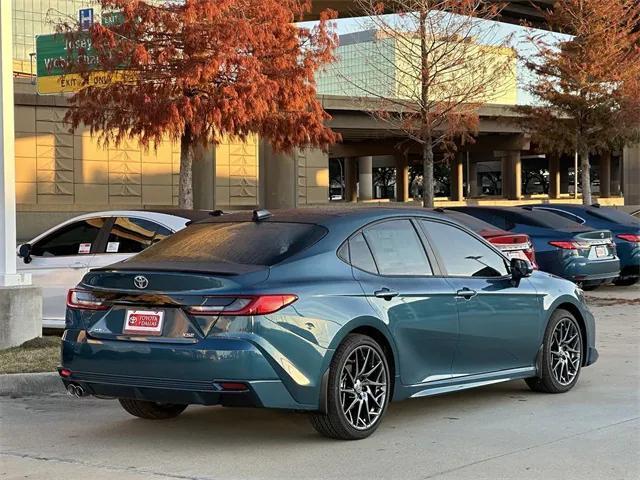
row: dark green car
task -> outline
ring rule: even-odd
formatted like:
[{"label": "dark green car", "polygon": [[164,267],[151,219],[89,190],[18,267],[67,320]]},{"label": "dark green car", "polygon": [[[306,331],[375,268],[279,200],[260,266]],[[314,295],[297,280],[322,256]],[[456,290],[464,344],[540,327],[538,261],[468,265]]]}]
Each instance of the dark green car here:
[{"label": "dark green car", "polygon": [[365,438],[379,426],[390,401],[462,390],[522,378],[533,390],[553,393],[566,392],[577,383],[581,368],[596,362],[594,318],[586,306],[580,289],[570,282],[533,269],[525,259],[508,260],[499,250],[443,214],[421,210],[375,208],[242,213],[215,217],[193,225],[124,262],[90,272],[69,295],[60,374],[69,391],[78,397],[90,394],[117,398],[127,412],[142,418],[155,419],[175,417],[190,404],[251,406],[307,411],[315,428],[326,436],[343,439]]}]

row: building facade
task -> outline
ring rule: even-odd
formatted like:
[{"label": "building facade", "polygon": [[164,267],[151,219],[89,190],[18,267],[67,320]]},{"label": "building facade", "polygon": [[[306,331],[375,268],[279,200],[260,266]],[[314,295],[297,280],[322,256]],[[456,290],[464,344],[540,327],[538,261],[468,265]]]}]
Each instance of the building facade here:
[{"label": "building facade", "polygon": [[[85,129],[71,130],[64,120],[67,107],[65,95],[37,95],[31,72],[34,35],[51,32],[55,14],[75,18],[79,8],[91,5],[91,1],[69,0],[13,0],[17,202],[19,239],[28,239],[61,220],[82,212],[120,208],[176,207],[180,146],[168,139],[154,149],[144,150],[134,141],[104,147]],[[409,171],[412,163],[419,163],[416,146],[408,143],[406,137],[373,118],[352,99],[363,94],[353,87],[366,79],[371,88],[401,96],[397,81],[384,81],[395,74],[391,69],[376,77],[383,65],[371,52],[372,32],[362,32],[343,37],[338,53],[340,60],[318,76],[318,92],[325,109],[332,115],[329,125],[343,136],[343,141],[327,151],[301,149],[288,153],[273,152],[267,143],[255,138],[243,143],[227,140],[203,150],[194,166],[194,199],[196,208],[233,210],[259,207],[282,208],[325,204],[329,202],[329,162],[340,159],[345,189],[342,201],[369,200],[374,198],[373,171],[382,165],[395,169],[395,201],[406,202],[411,200]],[[554,159],[532,148],[529,141],[512,119],[508,106],[516,103],[516,70],[505,80],[509,87],[481,112],[480,132],[476,144],[463,147],[449,165],[450,195],[438,199],[437,203],[460,202],[538,201],[542,200],[575,201],[570,191],[569,171],[574,167],[571,158]],[[635,175],[640,164],[640,150],[628,147],[623,161],[622,153],[595,162],[610,189],[600,192],[611,197],[606,203],[621,203],[620,185],[627,184],[624,189],[630,199],[639,182]],[[522,189],[523,170],[534,158],[547,164],[550,187],[548,194],[528,196]],[[483,173],[487,168],[501,171],[501,190],[493,194],[486,194]],[[398,52],[392,42],[383,39],[382,48]]]}]

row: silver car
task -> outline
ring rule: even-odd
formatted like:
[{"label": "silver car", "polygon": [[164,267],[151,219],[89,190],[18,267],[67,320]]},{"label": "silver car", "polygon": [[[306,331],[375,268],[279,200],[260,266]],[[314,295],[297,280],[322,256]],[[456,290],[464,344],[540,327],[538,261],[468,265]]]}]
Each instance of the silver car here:
[{"label": "silver car", "polygon": [[66,295],[69,289],[75,286],[89,269],[106,266],[123,260],[141,251],[175,232],[184,228],[189,222],[208,217],[212,213],[207,211],[175,210],[145,210],[141,211],[124,210],[97,212],[74,217],[48,230],[30,241],[18,247],[18,272],[31,274],[33,283],[42,289],[43,299],[43,328],[52,329],[63,329],[65,324]]}]

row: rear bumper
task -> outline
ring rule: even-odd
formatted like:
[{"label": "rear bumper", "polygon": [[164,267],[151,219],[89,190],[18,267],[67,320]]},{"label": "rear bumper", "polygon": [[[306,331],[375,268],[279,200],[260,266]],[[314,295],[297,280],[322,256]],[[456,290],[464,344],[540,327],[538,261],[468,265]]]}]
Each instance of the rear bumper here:
[{"label": "rear bumper", "polygon": [[[319,406],[297,403],[278,373],[278,367],[255,345],[248,340],[230,338],[206,339],[195,344],[154,343],[142,341],[89,340],[84,330],[66,330],[62,342],[62,367],[72,372],[69,376],[61,379],[66,386],[70,384],[80,385],[91,394],[168,403],[186,404],[255,406],[273,408],[312,410]],[[220,382],[242,382],[248,388],[244,391],[224,391]]]},{"label": "rear bumper", "polygon": [[595,260],[571,254],[571,250],[560,250],[558,251],[549,251],[539,255],[538,260],[541,270],[549,272],[570,280],[576,282],[592,284],[606,283],[612,281],[620,275],[620,260],[616,257],[611,259]]}]

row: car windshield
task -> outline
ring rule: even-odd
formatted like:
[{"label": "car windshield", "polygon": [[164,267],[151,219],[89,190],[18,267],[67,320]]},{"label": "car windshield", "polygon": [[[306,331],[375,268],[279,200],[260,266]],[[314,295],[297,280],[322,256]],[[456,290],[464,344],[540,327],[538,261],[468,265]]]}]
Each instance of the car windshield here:
[{"label": "car windshield", "polygon": [[150,262],[154,263],[173,262],[229,263],[247,265],[272,266],[314,244],[326,234],[327,230],[323,227],[311,224],[267,222],[239,222],[237,223],[217,223],[195,224],[150,247],[134,257],[135,262]]}]

